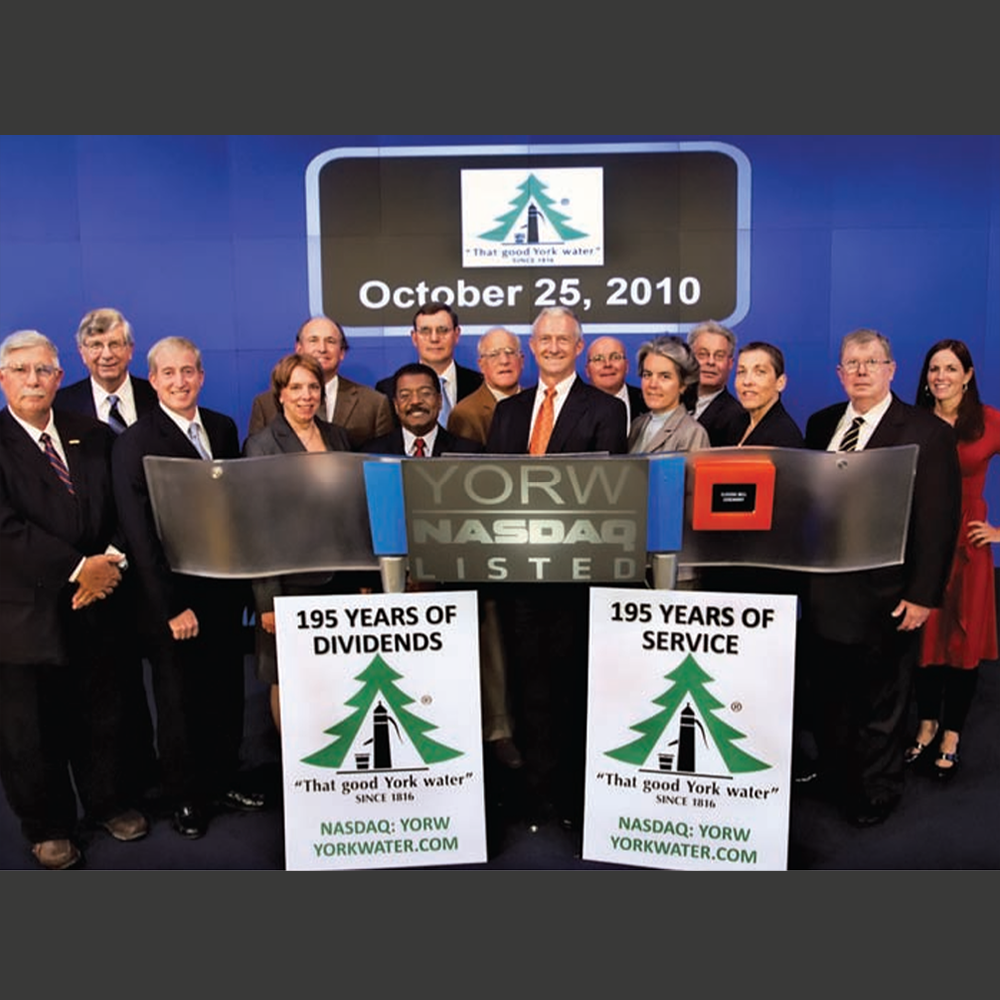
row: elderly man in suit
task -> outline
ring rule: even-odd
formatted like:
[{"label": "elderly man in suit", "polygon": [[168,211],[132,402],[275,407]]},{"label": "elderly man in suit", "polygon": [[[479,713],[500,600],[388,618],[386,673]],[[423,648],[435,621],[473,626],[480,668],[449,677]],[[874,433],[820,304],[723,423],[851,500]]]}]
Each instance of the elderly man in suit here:
[{"label": "elderly man in suit", "polygon": [[[129,369],[134,353],[135,344],[131,323],[118,309],[104,307],[91,310],[80,320],[75,337],[78,351],[89,373],[88,377],[60,388],[56,395],[55,408],[94,417],[107,424],[116,435],[157,406],[157,395],[148,380],[131,374]],[[126,713],[129,749],[127,755],[132,783],[138,792],[146,791],[158,782],[153,723],[150,714],[140,653],[136,647],[133,652],[136,667],[128,673],[126,696],[128,708]],[[137,639],[132,626],[135,618],[133,613],[125,612],[122,617],[123,638]]]},{"label": "elderly man in suit", "polygon": [[520,391],[520,380],[524,366],[524,355],[516,335],[502,327],[495,327],[483,334],[478,343],[478,363],[484,379],[479,388],[456,404],[448,419],[447,426],[451,432],[485,444],[497,402]]},{"label": "elderly man in suit", "polygon": [[[327,317],[315,317],[305,322],[297,332],[294,352],[314,357],[321,365],[324,375],[325,408],[318,416],[345,429],[354,451],[369,439],[386,434],[395,425],[391,402],[384,394],[339,374],[339,369],[349,349],[348,341],[341,326]],[[247,438],[270,424],[278,412],[273,391],[266,390],[255,397],[252,403]]]},{"label": "elderly man in suit", "polygon": [[[525,759],[526,818],[532,830],[557,817],[567,829],[578,829],[582,818],[583,772],[586,718],[589,593],[587,585],[570,583],[541,583],[501,599],[501,615],[508,656],[508,678],[514,722],[514,737]],[[486,445],[486,453],[548,455],[590,452],[623,455],[627,450],[626,407],[622,401],[584,382],[576,373],[576,362],[584,348],[582,329],[573,311],[564,307],[548,307],[534,321],[529,346],[536,360],[540,382],[497,404]]]},{"label": "elderly man in suit", "polygon": [[99,308],[90,311],[80,321],[75,337],[80,356],[89,373],[88,377],[59,389],[54,404],[57,409],[71,411],[94,417],[106,423],[117,434],[155,407],[157,400],[155,391],[147,380],[133,375],[129,371],[135,347],[132,325],[121,312],[112,308]]},{"label": "elderly man in suit", "polygon": [[903,564],[872,570],[811,576],[806,597],[806,610],[814,644],[815,693],[820,771],[833,782],[850,819],[860,827],[880,823],[891,814],[902,794],[911,677],[919,647],[919,630],[941,600],[949,571],[960,517],[961,481],[953,429],[927,411],[904,403],[890,391],[896,368],[888,338],[874,330],[859,328],[842,339],[838,372],[848,400],[816,412],[806,421],[805,446],[818,450],[850,451],[915,444],[919,447]]},{"label": "elderly man in suit", "polygon": [[[482,382],[482,374],[458,364],[453,357],[461,332],[457,312],[441,301],[432,301],[420,306],[414,315],[411,339],[417,351],[418,361],[434,370],[440,381],[442,398],[441,421],[446,427],[453,406],[476,390]],[[393,376],[376,382],[376,389],[390,398],[394,398]]]},{"label": "elderly man in suit", "polygon": [[51,409],[62,375],[56,346],[38,331],[17,331],[0,343],[0,385],[8,406],[0,412],[0,680],[0,774],[7,797],[38,862],[45,869],[66,869],[80,864],[83,856],[73,840],[77,830],[77,792],[86,814],[120,841],[135,840],[147,834],[148,820],[126,804],[123,673],[136,665],[121,654],[120,586],[124,557],[119,542],[109,466],[112,433],[95,419]]},{"label": "elderly man in suit", "polygon": [[700,366],[699,381],[685,393],[685,403],[688,409],[707,430],[712,447],[731,446],[738,444],[746,425],[746,415],[739,401],[729,392],[727,385],[733,366],[736,347],[736,337],[732,331],[712,319],[697,325],[689,331],[687,339]]},{"label": "elderly man in suit", "polygon": [[238,784],[239,753],[243,730],[244,688],[242,614],[250,599],[249,587],[238,581],[197,577],[176,572],[171,569],[158,534],[142,459],[147,455],[200,460],[240,458],[238,432],[232,418],[198,405],[205,377],[199,348],[185,337],[167,337],[155,343],[148,353],[150,379],[160,404],[116,439],[112,459],[114,487],[120,518],[139,582],[139,628],[145,640],[151,665],[157,716],[157,739],[165,791],[173,806],[173,826],[183,837],[198,838],[207,831],[211,803],[234,809],[251,810],[263,807],[263,796]]},{"label": "elderly man in suit", "polygon": [[629,425],[640,415],[647,412],[648,408],[644,400],[642,390],[638,387],[627,383],[626,378],[629,368],[628,357],[623,342],[617,338],[606,336],[595,339],[588,347],[585,374],[591,384],[605,392],[622,400],[626,407]]}]

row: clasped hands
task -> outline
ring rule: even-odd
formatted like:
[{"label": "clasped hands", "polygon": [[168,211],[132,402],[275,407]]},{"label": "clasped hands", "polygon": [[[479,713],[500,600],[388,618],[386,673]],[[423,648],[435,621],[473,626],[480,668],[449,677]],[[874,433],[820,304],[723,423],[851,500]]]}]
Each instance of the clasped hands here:
[{"label": "clasped hands", "polygon": [[76,578],[77,589],[72,598],[72,609],[78,610],[107,597],[120,583],[122,575],[118,565],[125,557],[120,553],[105,553],[86,557]]}]

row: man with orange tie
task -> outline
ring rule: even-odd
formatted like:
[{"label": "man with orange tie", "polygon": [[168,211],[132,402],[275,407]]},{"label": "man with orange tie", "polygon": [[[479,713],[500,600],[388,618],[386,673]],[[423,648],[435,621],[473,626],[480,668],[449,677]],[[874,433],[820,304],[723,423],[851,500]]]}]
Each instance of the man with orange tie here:
[{"label": "man with orange tie", "polygon": [[[586,584],[540,583],[523,587],[518,594],[501,601],[509,669],[508,682],[514,719],[514,737],[525,759],[526,818],[533,829],[556,816],[568,830],[578,828],[582,818],[583,768],[585,744],[589,593]],[[583,381],[576,373],[576,362],[584,348],[582,329],[574,313],[566,307],[548,307],[535,319],[529,344],[539,371],[539,384],[498,402],[486,443],[486,453],[546,455],[580,453],[627,453],[627,420],[624,402]]]}]

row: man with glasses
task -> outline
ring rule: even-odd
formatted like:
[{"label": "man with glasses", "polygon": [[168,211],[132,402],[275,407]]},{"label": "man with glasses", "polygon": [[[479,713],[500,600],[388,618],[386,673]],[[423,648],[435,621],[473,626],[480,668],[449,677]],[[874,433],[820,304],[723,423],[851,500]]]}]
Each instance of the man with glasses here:
[{"label": "man with glasses", "polygon": [[118,433],[156,406],[157,399],[155,391],[147,380],[130,374],[129,367],[134,351],[134,340],[131,325],[118,309],[100,308],[88,312],[81,321],[76,332],[76,342],[81,358],[89,373],[88,377],[59,389],[55,402],[56,408],[84,414],[101,420]]},{"label": "man with glasses", "polygon": [[688,334],[687,341],[700,365],[699,382],[685,393],[684,401],[689,411],[708,431],[710,442],[713,447],[737,445],[745,428],[746,417],[740,402],[728,391],[727,384],[734,362],[736,338],[732,331],[712,319],[694,326]]},{"label": "man with glasses", "polygon": [[92,418],[52,409],[62,375],[56,346],[38,331],[17,331],[0,343],[0,385],[7,404],[0,412],[0,672],[0,781],[38,864],[49,870],[73,868],[83,860],[77,843],[77,794],[87,816],[120,842],[141,839],[148,830],[148,819],[127,804],[124,674],[134,666],[122,647],[120,585],[125,564],[118,532],[109,461],[113,437],[109,429]]},{"label": "man with glasses", "polygon": [[[108,425],[117,436],[157,406],[157,394],[147,380],[131,374],[129,370],[135,347],[131,324],[118,309],[105,307],[89,311],[81,320],[76,331],[76,345],[90,376],[59,389],[54,402],[55,408],[97,418]],[[136,615],[126,610],[121,616],[123,639],[129,637],[133,644],[134,668],[126,677],[128,758],[132,785],[138,795],[147,792],[159,782],[153,723],[149,708],[143,665],[133,625]],[[132,588],[126,587],[118,604],[135,599]]]},{"label": "man with glasses", "polygon": [[[358,450],[365,441],[386,433],[395,425],[391,401],[381,392],[351,380],[338,372],[350,347],[341,325],[326,317],[320,316],[307,320],[297,332],[294,353],[314,357],[323,369],[326,409],[318,416],[346,430],[353,450]],[[273,391],[269,389],[255,396],[252,404],[248,430],[249,437],[267,426],[275,417],[278,411]]]},{"label": "man with glasses", "polygon": [[524,355],[517,337],[503,327],[495,327],[486,332],[479,340],[478,351],[478,364],[483,376],[483,382],[475,391],[457,403],[448,419],[447,427],[451,432],[485,444],[493,414],[498,401],[513,395],[520,391],[519,381],[524,369]]},{"label": "man with glasses", "polygon": [[[442,393],[441,406],[441,422],[446,426],[453,406],[476,390],[482,382],[482,374],[456,363],[454,354],[461,332],[456,312],[444,302],[432,301],[420,307],[414,315],[411,339],[417,351],[419,362],[431,368],[439,378]],[[393,376],[377,381],[375,388],[394,400]]]},{"label": "man with glasses", "polygon": [[890,391],[896,368],[888,338],[873,329],[858,329],[843,337],[837,371],[848,400],[816,412],[806,421],[805,446],[818,450],[848,452],[913,444],[919,447],[903,564],[871,570],[809,576],[805,609],[812,642],[813,693],[820,775],[828,780],[851,821],[863,827],[884,821],[898,804],[903,789],[904,751],[909,732],[908,712],[911,676],[919,649],[919,635],[932,607],[940,605],[954,550],[961,507],[961,483],[954,430],[927,410],[905,404]]},{"label": "man with glasses", "polygon": [[618,338],[606,337],[597,338],[588,349],[585,370],[586,375],[591,384],[605,392],[622,400],[626,407],[629,426],[636,417],[648,411],[640,388],[626,383],[626,376],[628,372],[628,360],[624,345]]}]

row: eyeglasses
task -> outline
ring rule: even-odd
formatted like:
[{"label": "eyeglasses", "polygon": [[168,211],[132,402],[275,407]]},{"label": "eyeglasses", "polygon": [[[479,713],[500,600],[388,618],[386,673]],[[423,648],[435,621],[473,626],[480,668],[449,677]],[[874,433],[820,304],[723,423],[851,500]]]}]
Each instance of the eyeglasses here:
[{"label": "eyeglasses", "polygon": [[450,326],[440,326],[435,328],[427,327],[420,327],[416,329],[417,335],[425,339],[429,339],[434,336],[444,337],[449,335],[454,332],[454,327]]},{"label": "eyeglasses", "polygon": [[485,360],[494,361],[501,358],[508,359],[512,358],[522,353],[519,349],[509,348],[501,348],[480,354],[479,358]]},{"label": "eyeglasses", "polygon": [[423,387],[415,390],[405,389],[396,391],[396,399],[403,403],[408,402],[413,399],[417,399],[424,403],[437,397],[438,393],[436,390],[430,387]]},{"label": "eyeglasses", "polygon": [[619,362],[627,360],[625,355],[619,352],[613,352],[606,355],[602,354],[597,354],[593,355],[588,359],[588,363],[602,364],[606,361]]},{"label": "eyeglasses", "polygon": [[849,360],[837,366],[843,371],[851,375],[857,375],[862,367],[868,368],[894,364],[891,360],[871,359],[867,359]]},{"label": "eyeglasses", "polygon": [[732,357],[731,353],[719,350],[713,353],[707,350],[695,351],[695,358],[700,362],[705,362],[713,360],[720,365]]},{"label": "eyeglasses", "polygon": [[32,372],[39,379],[48,379],[53,377],[62,370],[56,366],[48,364],[37,364],[33,365],[15,364],[2,366],[4,370],[19,378],[28,378]]},{"label": "eyeglasses", "polygon": [[84,349],[88,354],[98,356],[106,349],[115,354],[123,353],[129,345],[125,341],[119,340],[111,340],[106,342],[96,341],[89,341],[84,344]]}]

